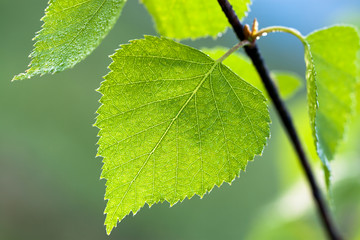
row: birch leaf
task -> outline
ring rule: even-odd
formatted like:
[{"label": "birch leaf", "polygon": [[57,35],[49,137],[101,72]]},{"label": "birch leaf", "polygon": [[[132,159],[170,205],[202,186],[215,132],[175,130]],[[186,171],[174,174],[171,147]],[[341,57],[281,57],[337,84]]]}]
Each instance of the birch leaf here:
[{"label": "birch leaf", "polygon": [[305,38],[305,57],[307,69],[308,93],[308,101],[311,124],[318,154],[321,159],[329,171],[329,160],[333,159],[339,142],[343,139],[344,133],[351,116],[354,111],[357,70],[356,66],[357,52],[359,49],[359,37],[355,28],[348,26],[336,26],[313,32]]},{"label": "birch leaf", "polygon": [[36,75],[43,75],[49,73],[55,73],[72,67],[91,53],[100,43],[114,25],[121,12],[126,0],[50,0],[49,5],[42,20],[44,23],[41,30],[37,34],[34,39],[36,41],[33,51],[30,56],[32,60],[27,71],[14,77],[13,80],[21,80],[30,78]]},{"label": "birch leaf", "polygon": [[212,59],[202,52],[167,39],[148,36],[144,39],[132,41],[129,45],[124,45],[112,56],[113,62],[109,67],[111,71],[106,77],[99,90],[103,95],[100,101],[102,105],[99,109],[96,125],[100,129],[98,155],[103,156],[103,169],[101,177],[107,180],[107,187],[105,197],[108,201],[105,211],[106,215],[105,225],[108,233],[130,212],[134,214],[147,203],[150,206],[158,202],[168,201],[171,205],[195,195],[202,197],[216,185],[220,186],[223,182],[231,183],[254,157],[261,154],[268,137],[270,118],[265,99],[261,92],[243,80],[221,63]]},{"label": "birch leaf", "polygon": [[[196,38],[209,36],[216,37],[219,33],[224,31],[229,25],[228,21],[221,8],[218,2],[214,0],[194,0],[190,1],[182,0],[142,0],[142,1],[154,19],[158,32],[164,36],[177,39],[192,38],[192,39]],[[248,6],[251,2],[251,0],[231,0],[229,1],[232,5],[239,18],[243,18],[248,10]]]}]

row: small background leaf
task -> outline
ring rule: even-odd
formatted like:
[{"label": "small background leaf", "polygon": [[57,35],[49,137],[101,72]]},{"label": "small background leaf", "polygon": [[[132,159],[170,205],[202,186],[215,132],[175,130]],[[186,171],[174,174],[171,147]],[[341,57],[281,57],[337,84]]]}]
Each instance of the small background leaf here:
[{"label": "small background leaf", "polygon": [[279,90],[280,96],[284,99],[290,98],[292,96],[300,90],[302,86],[303,86],[301,77],[295,73],[286,71],[281,71],[275,70],[277,71],[272,71],[271,73],[276,84]]},{"label": "small background leaf", "polygon": [[[357,77],[356,94],[356,106],[357,106],[356,108],[357,114],[360,114],[360,51],[358,51],[357,56]],[[360,31],[358,28],[358,32]]]},{"label": "small background leaf", "polygon": [[[262,92],[268,99],[266,90],[265,90],[262,82],[255,68],[248,57],[236,51],[222,62],[243,79],[251,84]],[[285,71],[272,71],[271,73],[274,80],[279,90],[281,97],[286,99],[290,97],[296,93],[302,86],[302,82],[301,77],[294,73]],[[228,49],[221,47],[218,47],[210,49],[203,49],[204,52],[214,59],[218,59],[228,51]]]},{"label": "small background leaf", "polygon": [[[224,31],[229,24],[227,19],[217,1],[199,0],[188,1],[184,0],[142,0],[146,7],[153,17],[158,31],[161,35],[176,39],[193,38],[204,37],[209,36],[216,37],[219,33]],[[251,0],[230,0],[229,2],[231,3],[239,18],[243,18],[248,10],[248,6],[251,2]]]},{"label": "small background leaf", "polygon": [[39,31],[35,38],[36,42],[34,46],[35,48],[30,56],[32,60],[27,71],[14,77],[13,80],[21,80],[35,76],[62,71],[73,66],[82,60],[95,49],[113,26],[120,14],[126,0],[73,0],[71,1],[49,1],[49,5],[43,18],[44,24],[41,31]]},{"label": "small background leaf", "polygon": [[145,39],[132,41],[130,45],[125,45],[112,56],[113,62],[110,66],[111,71],[106,77],[99,90],[103,95],[96,123],[100,135],[98,155],[104,156],[102,178],[108,179],[105,197],[108,201],[105,211],[107,215],[105,222],[108,234],[129,212],[135,213],[146,203],[150,206],[158,202],[168,201],[172,205],[196,194],[202,196],[216,185],[220,186],[224,181],[230,183],[245,169],[248,160],[252,160],[256,154],[261,154],[269,134],[269,115],[264,96],[255,88],[244,81],[225,66],[197,50],[167,39],[147,36]]}]

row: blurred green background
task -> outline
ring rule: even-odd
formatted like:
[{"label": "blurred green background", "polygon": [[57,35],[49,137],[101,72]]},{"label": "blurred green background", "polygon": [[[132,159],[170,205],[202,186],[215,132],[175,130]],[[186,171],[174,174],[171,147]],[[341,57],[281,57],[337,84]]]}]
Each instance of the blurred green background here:
[{"label": "blurred green background", "polygon": [[[0,232],[0,239],[8,240],[27,239],[150,239],[307,239],[326,239],[321,226],[302,172],[276,116],[272,110],[272,136],[262,156],[249,163],[247,171],[230,186],[226,183],[220,188],[216,188],[202,199],[195,197],[171,208],[167,203],[154,205],[150,210],[146,205],[135,217],[127,216],[110,235],[106,236],[103,220],[105,181],[99,179],[102,164],[100,158],[96,158],[97,129],[93,125],[100,95],[95,90],[99,86],[110,62],[109,57],[119,45],[131,39],[140,38],[145,34],[156,35],[151,18],[138,0],[129,0],[117,24],[100,46],[85,60],[72,69],[58,74],[40,77],[20,82],[9,82],[14,75],[24,71],[30,60],[26,57],[32,49],[32,38],[42,24],[39,20],[43,15],[48,0],[22,1],[0,0],[0,7]],[[245,22],[250,23],[255,16],[262,27],[273,25],[284,25],[298,29],[304,34],[336,22],[360,24],[360,2],[356,0],[337,1],[333,0],[303,1],[285,0],[254,0],[250,13]],[[360,239],[360,150],[359,146],[360,118],[359,114],[353,121],[346,139],[334,163],[334,183],[332,207],[337,222],[347,239]],[[295,71],[304,77],[303,48],[294,37],[283,34],[272,34],[258,42],[270,69]],[[306,111],[305,91],[303,90],[287,102],[305,141],[309,133]],[[183,41],[193,47],[231,46],[236,43],[236,39],[230,30],[219,39],[202,39],[195,41]],[[313,166],[321,183],[322,179],[319,161],[314,159]],[[309,147],[309,155],[313,154]]]}]

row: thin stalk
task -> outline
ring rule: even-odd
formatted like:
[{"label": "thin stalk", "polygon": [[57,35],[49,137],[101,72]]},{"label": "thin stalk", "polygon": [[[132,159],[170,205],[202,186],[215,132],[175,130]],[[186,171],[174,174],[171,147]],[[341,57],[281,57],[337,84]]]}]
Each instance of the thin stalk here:
[{"label": "thin stalk", "polygon": [[219,63],[223,61],[234,52],[236,51],[240,48],[251,44],[248,40],[243,40],[245,41],[242,41],[235,45],[230,49],[222,56],[218,59],[217,58],[216,62],[220,62]]},{"label": "thin stalk", "polygon": [[282,32],[289,33],[297,37],[303,44],[307,44],[304,38],[301,33],[297,30],[293,28],[290,28],[282,26],[270,26],[272,27],[267,27],[260,30],[254,35],[255,38],[260,37],[266,34],[273,32]]},{"label": "thin stalk", "polygon": [[[252,61],[273,103],[293,145],[295,149],[308,181],[315,202],[325,229],[328,235],[329,239],[336,240],[342,239],[335,226],[330,215],[328,208],[313,174],[310,165],[296,131],[290,115],[279,95],[278,91],[271,78],[268,70],[261,56],[256,44],[252,44],[245,47],[245,51]],[[226,0],[217,0],[237,36],[240,41],[246,40],[243,30],[243,26],[239,20],[230,3]]]}]

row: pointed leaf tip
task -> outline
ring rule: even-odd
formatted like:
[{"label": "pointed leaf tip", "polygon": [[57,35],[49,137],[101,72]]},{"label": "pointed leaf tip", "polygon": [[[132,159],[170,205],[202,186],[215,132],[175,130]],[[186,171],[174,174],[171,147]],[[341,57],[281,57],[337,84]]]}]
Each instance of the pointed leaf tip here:
[{"label": "pointed leaf tip", "polygon": [[261,92],[243,80],[226,67],[197,50],[165,38],[148,37],[135,41],[115,53],[110,72],[102,83],[99,91],[103,94],[96,123],[100,135],[98,154],[105,158],[101,176],[107,180],[105,197],[108,201],[105,211],[106,215],[105,225],[108,233],[130,212],[136,213],[146,203],[150,206],[156,203],[166,201],[172,205],[186,198],[190,198],[196,194],[201,197],[216,185],[220,186],[224,182],[232,182],[246,166],[248,161],[261,154],[269,136],[269,126],[270,118],[265,99]]},{"label": "pointed leaf tip", "polygon": [[18,80],[22,80],[33,77],[33,76],[59,72],[72,67],[91,53],[100,43],[114,25],[121,12],[126,0],[107,0],[101,1],[95,0],[83,1],[76,0],[72,1],[50,1],[48,6],[45,12],[45,16],[41,19],[44,23],[41,30],[37,34],[33,40],[37,42],[34,45],[34,49],[30,56],[31,60],[30,67],[27,71],[14,77],[13,81]]},{"label": "pointed leaf tip", "polygon": [[[335,26],[313,32],[306,37],[305,56],[307,71],[308,104],[311,124],[317,152],[327,170],[325,175],[331,177],[329,161],[333,159],[337,148],[343,137],[348,124],[349,120],[354,112],[354,97],[356,86],[357,69],[356,65],[357,53],[359,50],[359,36],[357,31],[354,27],[348,26]],[[325,180],[328,184],[329,179]]]}]

